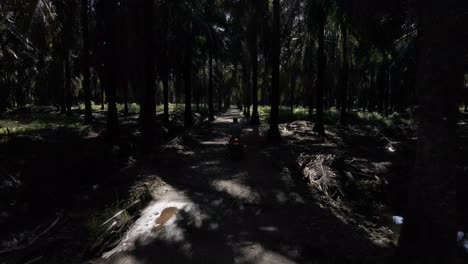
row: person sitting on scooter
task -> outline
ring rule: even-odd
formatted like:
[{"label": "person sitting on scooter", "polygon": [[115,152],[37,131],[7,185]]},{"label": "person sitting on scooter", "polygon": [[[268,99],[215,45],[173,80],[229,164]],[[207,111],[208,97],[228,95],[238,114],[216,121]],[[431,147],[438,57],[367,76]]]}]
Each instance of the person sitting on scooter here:
[{"label": "person sitting on scooter", "polygon": [[233,143],[232,142],[235,138],[240,139],[240,137],[242,133],[242,127],[240,123],[239,123],[237,118],[234,118],[233,121],[233,123],[230,129],[230,138],[229,143]]}]

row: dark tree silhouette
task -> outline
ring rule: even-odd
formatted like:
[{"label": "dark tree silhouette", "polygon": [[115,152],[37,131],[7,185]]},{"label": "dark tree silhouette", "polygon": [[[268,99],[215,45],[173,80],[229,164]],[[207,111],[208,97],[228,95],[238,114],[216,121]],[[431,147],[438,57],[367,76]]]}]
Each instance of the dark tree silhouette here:
[{"label": "dark tree silhouette", "polygon": [[321,136],[325,136],[325,133],[323,121],[324,102],[325,78],[325,52],[324,41],[325,27],[327,15],[323,1],[321,1],[320,6],[318,12],[318,52],[317,75],[317,88],[316,99],[316,111],[315,124],[313,130]]},{"label": "dark tree silhouette", "polygon": [[272,103],[271,108],[270,127],[268,135],[270,141],[276,142],[280,139],[280,135],[278,127],[279,119],[279,96],[280,98],[279,89],[280,60],[280,7],[279,0],[273,0],[273,31],[272,44],[273,48],[272,57]]},{"label": "dark tree silhouette", "polygon": [[154,36],[155,7],[153,0],[144,0],[144,22],[145,38],[145,83],[146,87],[143,107],[142,126],[142,133],[147,144],[151,144],[156,136],[156,106],[155,97],[156,75],[155,69]]},{"label": "dark tree silhouette", "polygon": [[342,126],[346,125],[347,121],[346,119],[347,105],[348,100],[347,98],[349,75],[348,49],[348,30],[345,22],[341,25],[342,39],[342,46],[343,58],[342,73],[341,88],[341,92],[340,96],[341,98],[340,102],[341,112],[341,117],[340,121]]},{"label": "dark tree silhouette", "polygon": [[67,117],[72,115],[72,74],[70,53],[68,52],[65,56],[64,65],[65,63],[65,95],[66,113]]},{"label": "dark tree silhouette", "polygon": [[253,10],[250,18],[248,34],[249,34],[248,38],[252,73],[251,72],[252,96],[252,112],[250,124],[254,125],[259,125],[260,121],[258,111],[258,103],[259,105],[258,96],[258,31],[259,25],[258,18],[259,12],[257,6],[258,2],[253,2]]},{"label": "dark tree silhouette", "polygon": [[417,88],[420,107],[418,111],[419,127],[418,131],[419,137],[416,160],[409,199],[408,207],[398,249],[399,257],[407,263],[456,263],[456,188],[456,159],[455,154],[457,150],[455,142],[458,110],[456,104],[463,86],[462,57],[463,46],[453,38],[461,27],[461,18],[455,1],[446,1],[442,6],[439,1],[417,1],[418,25],[418,52]]},{"label": "dark tree silhouette", "polygon": [[216,118],[214,116],[213,97],[214,90],[213,75],[213,52],[210,48],[208,52],[209,54],[209,78],[208,76],[209,81],[208,100],[209,116],[209,120],[212,121]]},{"label": "dark tree silhouette", "polygon": [[184,74],[185,96],[185,105],[184,124],[186,128],[193,126],[192,107],[192,63],[193,59],[192,56],[193,50],[192,23],[188,21],[187,30],[188,30],[187,34],[186,49],[184,57],[184,68]]},{"label": "dark tree silhouette", "polygon": [[83,47],[82,56],[83,78],[83,85],[85,100],[85,123],[89,125],[92,121],[92,113],[91,98],[90,75],[90,68],[89,70],[90,64],[89,46],[88,11],[88,0],[81,0],[81,7],[82,15],[81,13],[82,27],[82,35]]}]

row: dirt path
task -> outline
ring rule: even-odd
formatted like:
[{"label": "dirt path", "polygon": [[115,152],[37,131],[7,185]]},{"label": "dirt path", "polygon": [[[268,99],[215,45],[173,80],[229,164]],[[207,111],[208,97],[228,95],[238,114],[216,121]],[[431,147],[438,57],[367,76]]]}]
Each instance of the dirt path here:
[{"label": "dirt path", "polygon": [[228,130],[234,116],[239,116],[238,110],[230,110],[213,122],[196,130],[182,142],[176,142],[168,147],[164,153],[165,164],[150,172],[156,174],[164,183],[154,191],[154,199],[127,233],[118,247],[107,253],[93,263],[121,263],[132,264],[167,263],[314,263],[318,260],[342,260],[359,258],[363,261],[380,259],[385,246],[370,238],[365,228],[361,228],[336,214],[330,209],[324,207],[311,195],[303,182],[298,181],[280,161],[285,158],[267,146],[257,129],[246,127],[244,131],[243,140],[246,145],[246,157],[241,161],[232,161],[226,157],[226,145],[228,137]]}]

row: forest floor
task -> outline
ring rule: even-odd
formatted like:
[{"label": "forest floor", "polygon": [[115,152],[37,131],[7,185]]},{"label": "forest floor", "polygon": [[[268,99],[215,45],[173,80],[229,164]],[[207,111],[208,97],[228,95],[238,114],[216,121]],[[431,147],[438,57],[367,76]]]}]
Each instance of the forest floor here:
[{"label": "forest floor", "polygon": [[[97,112],[97,126],[82,128],[80,118],[54,121],[57,125],[49,126],[50,113],[28,118],[21,114],[3,120],[26,124],[25,136],[16,136],[1,145],[0,174],[2,178],[0,212],[1,230],[0,263],[80,263],[87,259],[97,264],[126,263],[131,264],[164,263],[388,263],[397,242],[400,222],[415,152],[415,127],[411,116],[392,120],[358,112],[345,130],[329,121],[326,140],[320,139],[312,130],[313,123],[283,116],[280,128],[283,140],[277,145],[268,144],[265,137],[268,127],[265,121],[267,109],[260,108],[263,125],[254,128],[243,121],[244,130],[245,158],[232,161],[227,152],[228,132],[234,117],[241,117],[238,110],[230,109],[213,122],[199,121],[193,129],[183,132],[180,116],[166,129],[163,146],[153,162],[138,162],[138,118],[135,113],[127,117],[121,116],[122,140],[117,144],[110,144],[100,138],[99,133],[105,126],[105,112]],[[465,154],[468,136],[461,134],[460,150]],[[463,114],[460,131],[466,131],[467,117]],[[466,161],[460,160],[459,168],[466,173]]]},{"label": "forest floor", "polygon": [[[229,138],[229,128],[234,117],[241,117],[237,110],[231,109],[211,123],[204,124],[183,137],[178,138],[169,144],[163,153],[164,161],[153,169],[147,168],[145,174],[150,175],[158,182],[152,190],[154,199],[123,237],[119,245],[91,263],[278,263],[316,263],[321,260],[334,263],[346,261],[359,261],[363,263],[383,263],[392,253],[394,242],[390,228],[382,223],[378,224],[379,219],[369,219],[346,206],[311,190],[297,168],[296,153],[293,148],[306,145],[325,153],[338,146],[324,142],[302,127],[297,135],[282,125],[284,143],[280,145],[268,145],[265,139],[266,126],[255,127],[245,126],[242,140],[245,145],[245,157],[238,161],[229,159],[226,145]],[[306,138],[303,133],[310,133]]]}]

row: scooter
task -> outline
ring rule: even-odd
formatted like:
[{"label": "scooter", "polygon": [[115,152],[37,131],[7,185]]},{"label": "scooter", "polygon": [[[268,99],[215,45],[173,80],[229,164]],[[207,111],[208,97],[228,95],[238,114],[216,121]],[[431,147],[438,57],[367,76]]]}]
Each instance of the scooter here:
[{"label": "scooter", "polygon": [[232,159],[239,160],[243,158],[244,154],[244,147],[239,137],[232,137],[229,142],[228,146],[228,150],[229,154]]}]

